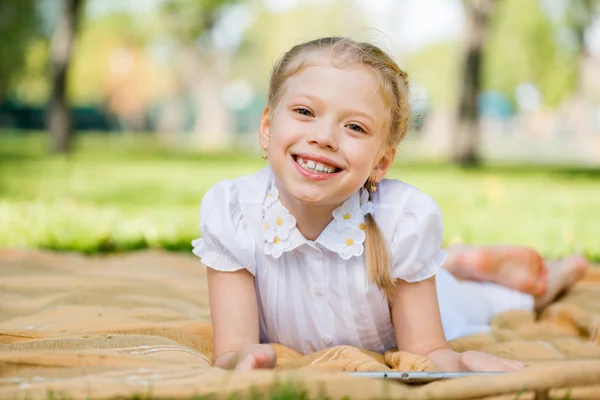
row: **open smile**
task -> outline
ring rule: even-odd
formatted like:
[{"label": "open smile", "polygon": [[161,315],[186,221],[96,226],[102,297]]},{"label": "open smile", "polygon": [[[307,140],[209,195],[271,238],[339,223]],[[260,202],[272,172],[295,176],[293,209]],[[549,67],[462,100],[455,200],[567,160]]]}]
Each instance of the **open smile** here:
[{"label": "open smile", "polygon": [[292,155],[292,158],[296,167],[302,175],[310,179],[317,180],[322,180],[330,178],[336,175],[343,169],[333,162],[325,158],[318,156],[302,154]]}]

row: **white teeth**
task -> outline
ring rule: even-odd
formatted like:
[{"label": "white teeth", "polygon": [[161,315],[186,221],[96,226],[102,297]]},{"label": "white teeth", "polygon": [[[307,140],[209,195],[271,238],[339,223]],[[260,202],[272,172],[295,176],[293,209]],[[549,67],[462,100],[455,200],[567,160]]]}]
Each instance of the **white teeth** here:
[{"label": "white teeth", "polygon": [[321,163],[315,163],[314,161],[310,160],[306,161],[304,160],[300,157],[296,157],[296,162],[303,167],[308,170],[319,172],[324,172],[331,173],[335,172],[335,167],[328,166]]}]

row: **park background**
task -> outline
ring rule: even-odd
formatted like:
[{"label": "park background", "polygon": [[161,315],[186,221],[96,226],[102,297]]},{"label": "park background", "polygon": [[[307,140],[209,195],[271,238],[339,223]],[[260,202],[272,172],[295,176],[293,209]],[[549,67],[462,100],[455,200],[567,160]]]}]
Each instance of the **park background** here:
[{"label": "park background", "polygon": [[400,147],[398,161],[389,174],[418,187],[435,198],[444,212],[446,243],[531,245],[550,258],[578,252],[600,262],[600,0],[163,0],[0,0],[0,248],[36,248],[101,253],[151,248],[190,252],[191,240],[199,236],[199,207],[203,194],[217,181],[251,173],[264,167],[257,141],[258,122],[266,101],[270,69],[277,58],[292,45],[320,36],[343,35],[377,44],[392,55],[410,76],[414,117],[410,133]]}]

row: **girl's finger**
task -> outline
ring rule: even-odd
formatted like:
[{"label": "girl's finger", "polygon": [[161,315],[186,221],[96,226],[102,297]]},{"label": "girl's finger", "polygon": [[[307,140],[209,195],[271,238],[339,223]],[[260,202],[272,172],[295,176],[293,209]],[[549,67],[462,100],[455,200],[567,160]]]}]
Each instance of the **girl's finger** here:
[{"label": "girl's finger", "polygon": [[507,365],[513,371],[517,371],[521,370],[525,368],[525,364],[521,362],[516,360],[502,359],[503,363]]},{"label": "girl's finger", "polygon": [[261,368],[268,369],[273,367],[274,365],[273,359],[270,355],[261,353],[254,355],[255,363],[255,368]]},{"label": "girl's finger", "polygon": [[236,371],[248,371],[256,369],[256,362],[255,358],[252,353],[247,355],[240,361],[238,362],[235,368]]}]

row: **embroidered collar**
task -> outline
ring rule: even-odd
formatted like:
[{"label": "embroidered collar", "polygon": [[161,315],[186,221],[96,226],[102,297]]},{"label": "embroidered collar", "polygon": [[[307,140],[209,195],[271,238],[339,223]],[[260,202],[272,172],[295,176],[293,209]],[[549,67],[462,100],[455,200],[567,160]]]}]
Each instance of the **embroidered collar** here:
[{"label": "embroidered collar", "polygon": [[289,211],[280,201],[278,191],[273,182],[263,204],[263,235],[265,242],[264,253],[278,259],[284,252],[291,251],[304,244],[318,243],[331,251],[338,253],[342,259],[347,260],[354,256],[360,256],[364,253],[365,230],[365,215],[374,212],[373,205],[366,190],[362,188],[354,194],[332,212],[333,219],[314,242],[307,240],[296,227],[296,220]]}]

